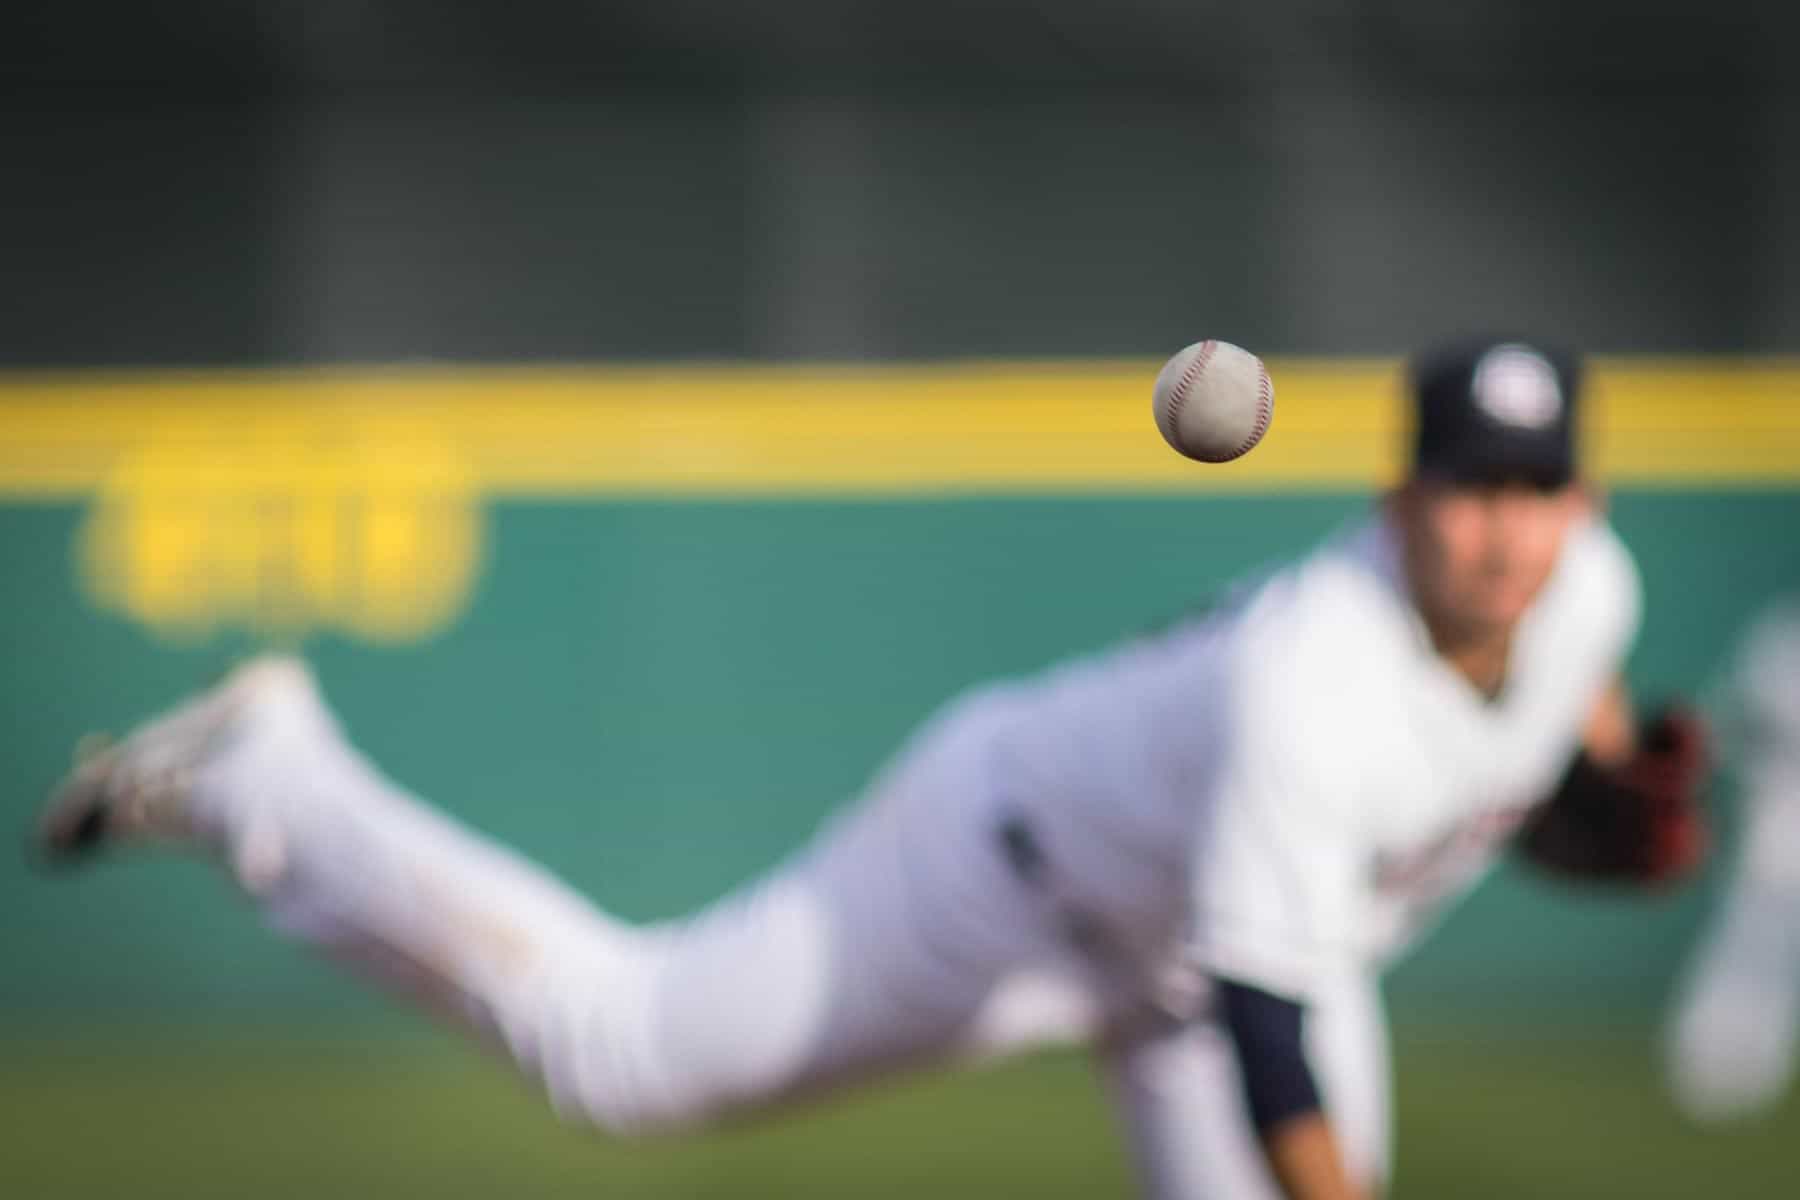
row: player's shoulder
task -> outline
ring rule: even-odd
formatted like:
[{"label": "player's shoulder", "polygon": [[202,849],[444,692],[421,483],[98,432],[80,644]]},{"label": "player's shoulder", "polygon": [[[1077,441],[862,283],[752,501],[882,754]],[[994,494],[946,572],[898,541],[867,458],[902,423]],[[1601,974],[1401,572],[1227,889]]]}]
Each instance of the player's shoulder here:
[{"label": "player's shoulder", "polygon": [[1311,687],[1316,676],[1344,679],[1346,672],[1382,671],[1383,665],[1399,661],[1408,639],[1417,636],[1399,575],[1398,550],[1390,528],[1377,517],[1368,517],[1343,528],[1308,553],[1267,577],[1248,595],[1236,639],[1240,659],[1255,666],[1261,676],[1287,679],[1296,686]]},{"label": "player's shoulder", "polygon": [[1569,557],[1571,565],[1588,579],[1592,587],[1605,590],[1618,598],[1637,594],[1642,590],[1635,558],[1612,524],[1602,514],[1596,514],[1581,523],[1571,534]]},{"label": "player's shoulder", "polygon": [[1598,513],[1572,529],[1551,586],[1551,608],[1582,628],[1626,638],[1633,636],[1641,620],[1643,587],[1639,569],[1628,547],[1613,526]]},{"label": "player's shoulder", "polygon": [[1289,633],[1336,637],[1347,632],[1373,633],[1378,628],[1391,628],[1409,610],[1401,574],[1399,545],[1393,528],[1378,516],[1368,516],[1343,527],[1269,581],[1270,611],[1275,622],[1287,625]]}]

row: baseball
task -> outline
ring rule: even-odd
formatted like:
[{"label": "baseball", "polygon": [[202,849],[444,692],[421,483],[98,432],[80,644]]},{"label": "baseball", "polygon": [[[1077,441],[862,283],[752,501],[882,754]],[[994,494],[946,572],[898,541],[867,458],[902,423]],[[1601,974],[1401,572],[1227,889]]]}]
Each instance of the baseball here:
[{"label": "baseball", "polygon": [[1231,343],[1209,339],[1188,346],[1171,357],[1159,373],[1154,387],[1153,410],[1158,429],[1174,449],[1188,458],[1217,464],[1238,458],[1258,444],[1270,424],[1273,410],[1273,386],[1261,359]]}]

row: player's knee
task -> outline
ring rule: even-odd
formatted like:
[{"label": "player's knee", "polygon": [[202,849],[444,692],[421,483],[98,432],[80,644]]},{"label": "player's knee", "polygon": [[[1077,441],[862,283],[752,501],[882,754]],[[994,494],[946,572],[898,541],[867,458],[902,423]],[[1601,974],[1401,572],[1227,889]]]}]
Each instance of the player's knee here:
[{"label": "player's knee", "polygon": [[508,1030],[510,1047],[519,1066],[539,1084],[559,1118],[568,1124],[588,1127],[615,1136],[630,1137],[684,1129],[702,1119],[671,1084],[674,1078],[656,1053],[648,990],[642,969],[619,969],[619,962],[609,962],[604,970],[593,970],[591,964],[569,964],[545,980],[529,1005],[518,1006],[523,1016]]},{"label": "player's knee", "polygon": [[684,1070],[658,1052],[657,1041],[643,1030],[624,1022],[586,1024],[585,1035],[561,1040],[542,1065],[542,1084],[561,1119],[619,1137],[645,1137],[688,1131],[707,1124],[725,1106],[719,1089],[704,1086],[704,1076]]},{"label": "player's knee", "polygon": [[683,1101],[621,1073],[602,1079],[581,1079],[578,1073],[548,1076],[544,1081],[551,1105],[563,1122],[622,1138],[650,1137],[691,1131],[706,1124],[711,1114],[701,1107]]},{"label": "player's knee", "polygon": [[731,1082],[711,1078],[702,1072],[673,1075],[647,1070],[635,1071],[631,1065],[613,1061],[611,1071],[585,1079],[578,1077],[547,1080],[551,1102],[563,1120],[622,1138],[658,1137],[703,1129],[774,1098],[778,1090],[760,1086],[733,1086]]}]

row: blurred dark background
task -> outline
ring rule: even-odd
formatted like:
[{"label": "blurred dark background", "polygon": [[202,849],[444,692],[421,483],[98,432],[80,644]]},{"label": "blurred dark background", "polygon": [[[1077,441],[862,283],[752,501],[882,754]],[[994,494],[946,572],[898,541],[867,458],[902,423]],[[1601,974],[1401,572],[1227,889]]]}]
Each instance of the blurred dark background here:
[{"label": "blurred dark background", "polygon": [[14,365],[489,359],[899,357],[1164,353],[1204,327],[1272,352],[1393,353],[1440,333],[1518,321],[1604,351],[1768,351],[1800,348],[1800,109],[1790,64],[1800,20],[1793,5],[1729,0],[1704,5],[1393,0],[1357,4],[878,0],[743,6],[681,0],[444,5],[402,2],[79,4],[26,1],[0,19],[1,362]]}]

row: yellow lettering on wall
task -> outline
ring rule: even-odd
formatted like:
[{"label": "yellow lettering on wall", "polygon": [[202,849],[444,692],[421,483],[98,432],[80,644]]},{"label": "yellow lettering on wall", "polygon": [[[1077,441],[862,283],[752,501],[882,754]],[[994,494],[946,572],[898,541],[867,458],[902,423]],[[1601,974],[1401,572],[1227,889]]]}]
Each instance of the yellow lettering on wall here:
[{"label": "yellow lettering on wall", "polygon": [[172,423],[129,452],[100,483],[81,533],[80,558],[82,581],[96,603],[173,638],[195,640],[232,627],[283,640],[326,629],[382,643],[420,639],[449,625],[467,602],[481,559],[481,519],[475,488],[456,455],[426,428],[340,416],[334,420],[289,413],[279,420],[250,414],[226,427]]}]

